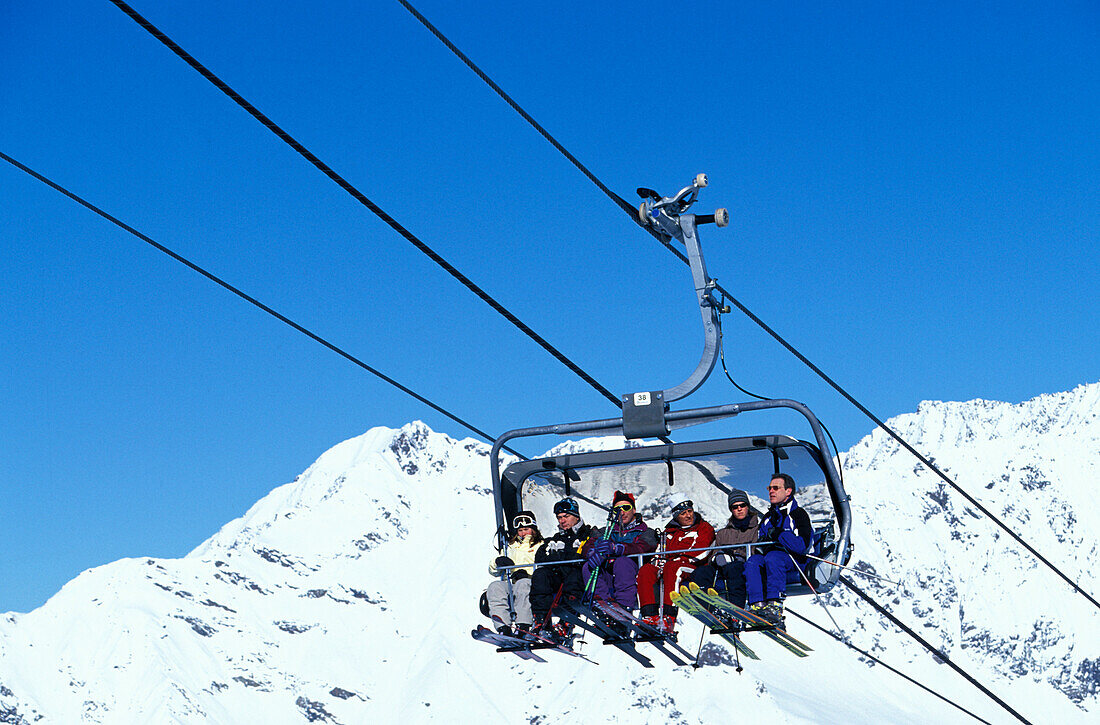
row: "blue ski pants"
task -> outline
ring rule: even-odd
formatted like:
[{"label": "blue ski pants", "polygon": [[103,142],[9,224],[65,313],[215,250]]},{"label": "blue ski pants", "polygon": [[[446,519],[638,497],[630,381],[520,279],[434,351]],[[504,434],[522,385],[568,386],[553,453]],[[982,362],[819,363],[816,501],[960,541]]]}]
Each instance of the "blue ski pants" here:
[{"label": "blue ski pants", "polygon": [[744,572],[748,604],[752,604],[767,600],[779,599],[785,591],[788,572],[793,569],[793,563],[786,550],[778,549],[764,554],[754,554],[745,561]]}]

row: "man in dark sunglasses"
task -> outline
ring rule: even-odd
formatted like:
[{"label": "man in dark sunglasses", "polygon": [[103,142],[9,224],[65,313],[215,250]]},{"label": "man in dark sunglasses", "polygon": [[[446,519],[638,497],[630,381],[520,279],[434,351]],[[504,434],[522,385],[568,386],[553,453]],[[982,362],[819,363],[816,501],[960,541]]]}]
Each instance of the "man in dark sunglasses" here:
[{"label": "man in dark sunglasses", "polygon": [[760,526],[759,539],[765,545],[753,548],[756,552],[745,562],[745,576],[749,609],[781,627],[783,622],[783,602],[788,574],[793,573],[795,565],[804,570],[812,535],[812,526],[808,513],[797,504],[794,497],[796,487],[793,479],[788,474],[778,473],[769,481],[768,490],[771,506]]}]

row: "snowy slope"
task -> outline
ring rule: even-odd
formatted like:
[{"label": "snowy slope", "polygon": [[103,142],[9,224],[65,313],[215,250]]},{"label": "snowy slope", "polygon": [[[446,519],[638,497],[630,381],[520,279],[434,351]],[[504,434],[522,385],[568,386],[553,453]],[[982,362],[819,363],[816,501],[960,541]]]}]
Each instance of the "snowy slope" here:
[{"label": "snowy slope", "polygon": [[[896,596],[892,610],[911,625],[921,624],[932,642],[1021,712],[1045,721],[1033,698],[1040,697],[1052,707],[1070,702],[1097,713],[1100,690],[1100,618],[1096,609],[935,476],[921,467],[882,431],[875,431],[844,456],[857,519],[856,558],[905,585],[898,589],[866,581],[864,588],[882,601]],[[939,468],[1095,598],[1100,594],[1100,579],[1094,567],[1100,547],[1100,511],[1092,502],[1092,488],[1100,476],[1100,383],[1063,393],[1042,396],[1018,405],[979,400],[962,403],[924,402],[916,413],[897,417],[890,425],[917,449],[930,453]],[[894,637],[871,616],[861,616],[855,625],[900,657]],[[858,610],[853,597],[836,594],[846,616]],[[1064,699],[1046,697],[1050,688],[1062,694]]]},{"label": "snowy slope", "polygon": [[[791,629],[817,651],[802,662],[763,638],[752,643],[764,659],[736,675],[722,645],[707,645],[709,668],[677,668],[653,655],[657,670],[643,670],[599,642],[586,645],[599,666],[552,654],[545,665],[529,664],[470,639],[469,630],[481,621],[476,599],[487,581],[493,525],[485,445],[469,440],[457,441],[414,422],[399,430],[376,428],[327,452],[295,481],[277,488],[182,560],[125,559],[82,573],[37,611],[0,618],[0,722],[321,722],[362,723],[384,716],[443,723],[468,714],[496,721],[552,722],[569,715],[612,722],[718,722],[749,713],[779,722],[955,722],[966,716],[880,667],[869,667],[850,651],[800,622]],[[1095,609],[964,505],[877,431],[844,455],[856,521],[856,561],[904,584],[896,590],[860,580],[861,585],[1032,721],[1086,722],[1100,711],[1100,619]],[[1100,384],[1014,406],[998,402],[928,403],[890,423],[1095,595],[1100,586],[1088,563],[1097,553],[1100,520],[1084,486],[1100,474]],[[1014,719],[839,588],[828,596],[833,612],[853,641],[996,723]],[[799,599],[790,608],[823,624],[829,621],[811,600]],[[699,641],[700,628],[687,621],[681,640],[690,649]],[[719,516],[721,497],[701,490],[694,494]]]}]

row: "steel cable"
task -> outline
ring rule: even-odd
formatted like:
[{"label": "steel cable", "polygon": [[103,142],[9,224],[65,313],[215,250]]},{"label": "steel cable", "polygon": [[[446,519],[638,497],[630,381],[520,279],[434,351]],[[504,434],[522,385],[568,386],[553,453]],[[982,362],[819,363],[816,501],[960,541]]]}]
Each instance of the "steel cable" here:
[{"label": "steel cable", "polygon": [[[402,384],[332,343],[280,313],[195,263],[156,241],[103,210],[4,153],[0,151],[0,158],[158,250],[256,307],[412,397],[491,443],[495,441],[494,437]],[[502,446],[511,453],[525,459],[523,455],[511,448]]]},{"label": "steel cable", "polygon": [[[1099,602],[963,489],[825,373],[719,284],[715,287],[743,313],[772,337],[855,407],[961,495],[1018,543],[1100,610]],[[596,176],[539,124],[514,100],[406,0],[397,0],[406,9],[546,139],[570,161],[634,221],[640,225],[635,208],[601,182]],[[684,263],[690,264],[686,256],[650,227],[643,227]]]},{"label": "steel cable", "polygon": [[350,183],[317,157],[281,127],[269,118],[130,6],[122,0],[109,0],[146,31],[163,44],[305,159],[373,213],[488,305],[612,403],[621,407],[621,400],[548,342],[411,232],[393,218]]},{"label": "steel cable", "polygon": [[840,643],[864,656],[906,680],[974,718],[980,722],[993,725],[986,720],[941,694],[933,690],[919,681],[884,662],[865,650],[847,641],[841,637],[804,616],[799,614],[788,607],[785,612],[812,626]]},{"label": "steel cable", "polygon": [[941,650],[933,646],[918,634],[870,597],[846,577],[841,576],[840,581],[883,616],[887,618],[936,657],[941,660],[1012,715],[1024,723],[1030,722],[972,676],[957,665]]}]

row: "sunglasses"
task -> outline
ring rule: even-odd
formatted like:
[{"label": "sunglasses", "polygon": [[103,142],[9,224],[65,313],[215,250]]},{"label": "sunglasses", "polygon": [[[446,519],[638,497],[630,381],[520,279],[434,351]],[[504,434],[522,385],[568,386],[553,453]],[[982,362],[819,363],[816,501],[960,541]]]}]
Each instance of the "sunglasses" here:
[{"label": "sunglasses", "polygon": [[748,508],[748,504],[744,503],[736,503],[731,505],[730,509],[735,509]]},{"label": "sunglasses", "polygon": [[613,509],[618,512],[629,511],[633,509],[633,505],[628,503],[624,503],[613,506]]},{"label": "sunglasses", "polygon": [[784,488],[783,486],[777,486],[779,485],[773,486],[769,485],[767,490],[780,490]]}]

